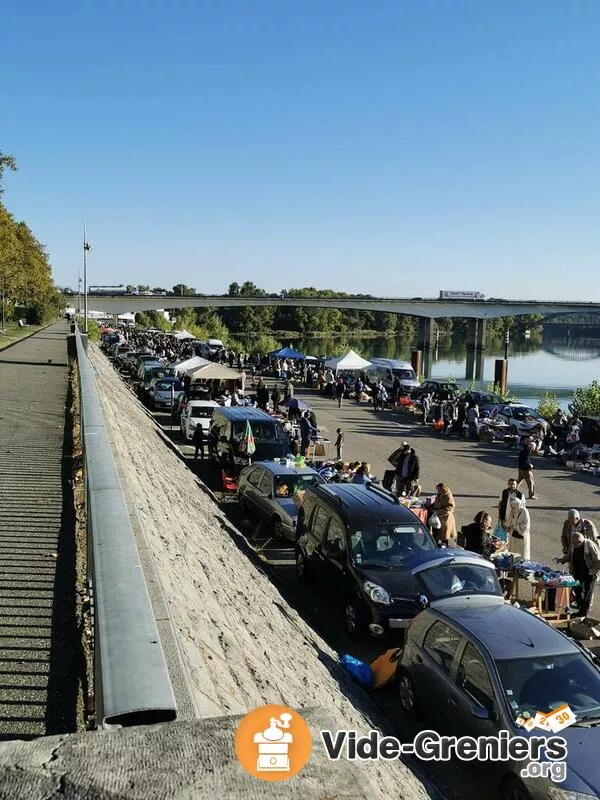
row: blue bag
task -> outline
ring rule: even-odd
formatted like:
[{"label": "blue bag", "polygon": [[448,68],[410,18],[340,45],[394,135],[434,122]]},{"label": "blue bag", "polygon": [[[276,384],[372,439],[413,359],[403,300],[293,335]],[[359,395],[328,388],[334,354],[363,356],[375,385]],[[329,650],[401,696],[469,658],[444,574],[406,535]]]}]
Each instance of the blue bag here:
[{"label": "blue bag", "polygon": [[361,685],[365,687],[372,687],[374,681],[374,677],[370,665],[351,656],[346,654],[341,656],[340,661],[347,672]]},{"label": "blue bag", "polygon": [[498,523],[495,530],[494,535],[495,537],[504,542],[508,542],[508,533],[504,528],[501,523]]}]

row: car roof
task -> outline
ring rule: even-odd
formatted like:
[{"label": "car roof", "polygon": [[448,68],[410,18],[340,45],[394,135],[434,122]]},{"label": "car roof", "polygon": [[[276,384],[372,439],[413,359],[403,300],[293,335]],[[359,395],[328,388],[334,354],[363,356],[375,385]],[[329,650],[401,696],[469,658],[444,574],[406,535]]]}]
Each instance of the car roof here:
[{"label": "car roof", "polygon": [[190,399],[188,403],[189,407],[214,407],[212,408],[218,407],[219,404],[215,401],[210,400]]},{"label": "car roof", "polygon": [[449,604],[435,607],[430,613],[461,629],[465,635],[475,638],[495,661],[512,660],[533,657],[544,657],[562,654],[579,654],[579,648],[565,636],[538,617],[529,612],[506,602],[491,606],[487,603],[479,604],[472,598],[464,603]]},{"label": "car roof", "polygon": [[246,407],[221,407],[219,413],[221,414],[231,421],[263,421],[267,420],[274,423],[279,422],[265,412],[256,408]]},{"label": "car roof", "polygon": [[262,461],[252,466],[261,468],[278,476],[289,475],[318,475],[318,472],[312,468],[307,466],[301,467],[281,465],[278,461]]},{"label": "car roof", "polygon": [[315,486],[308,490],[344,514],[355,523],[364,524],[382,522],[404,522],[410,524],[421,524],[419,519],[407,508],[398,502],[392,494],[372,484],[363,485],[339,483]]},{"label": "car roof", "polygon": [[413,365],[409,362],[392,359],[381,357],[374,357],[370,359],[373,365],[382,365],[387,366],[393,369],[395,368],[400,369],[413,369]]}]

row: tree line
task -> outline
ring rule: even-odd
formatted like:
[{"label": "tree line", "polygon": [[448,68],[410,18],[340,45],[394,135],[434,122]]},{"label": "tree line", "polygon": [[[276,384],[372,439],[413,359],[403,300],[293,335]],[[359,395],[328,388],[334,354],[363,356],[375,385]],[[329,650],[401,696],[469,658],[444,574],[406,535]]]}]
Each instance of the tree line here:
[{"label": "tree line", "polygon": [[[296,334],[307,337],[315,333],[334,335],[373,333],[386,336],[398,336],[413,341],[417,335],[419,320],[413,316],[375,311],[332,308],[285,307],[281,306],[257,307],[245,306],[237,308],[193,308],[174,311],[180,325],[187,327],[194,326],[211,331],[226,331],[235,335],[245,335]],[[373,299],[368,295],[352,294],[311,287],[285,289],[276,295],[267,292],[249,280],[240,285],[235,282],[229,285],[227,296],[278,297],[307,297],[334,299],[352,298]],[[487,321],[487,337],[502,337],[508,328],[513,336],[520,339],[527,329],[533,335],[540,331],[542,316],[533,314],[525,317],[512,317]],[[469,320],[460,318],[441,319],[436,322],[441,337],[463,337],[467,335]],[[170,291],[179,296],[196,295],[196,290],[184,284],[178,284]],[[160,324],[155,314],[140,314],[140,323]],[[150,286],[139,286],[139,291],[148,290]],[[154,287],[154,291],[166,291],[160,287]]]},{"label": "tree line", "polygon": [[2,181],[6,170],[16,171],[17,167],[14,157],[0,152],[0,290],[3,314],[3,319],[7,321],[24,319],[30,324],[40,324],[56,316],[59,310],[59,294],[53,282],[49,260],[44,245],[38,241],[26,222],[17,220],[8,210],[2,199],[3,194]]}]

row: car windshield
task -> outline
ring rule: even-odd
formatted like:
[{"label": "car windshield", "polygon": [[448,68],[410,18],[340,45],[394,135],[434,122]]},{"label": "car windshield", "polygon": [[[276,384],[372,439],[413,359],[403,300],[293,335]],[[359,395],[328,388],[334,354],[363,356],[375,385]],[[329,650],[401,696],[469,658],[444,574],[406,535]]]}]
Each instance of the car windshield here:
[{"label": "car windshield", "polygon": [[277,498],[286,497],[292,497],[295,493],[303,492],[308,488],[323,482],[319,475],[315,474],[306,474],[304,475],[284,475],[275,477],[275,495]]},{"label": "car windshield", "polygon": [[538,418],[538,415],[536,411],[530,408],[522,407],[512,408],[512,413],[515,418],[521,420],[528,418]]},{"label": "car windshield", "polygon": [[192,418],[199,419],[210,418],[214,409],[213,407],[201,406],[190,406],[190,415]]},{"label": "car windshield", "polygon": [[398,378],[403,380],[407,380],[416,381],[417,379],[416,375],[413,370],[409,369],[404,369],[396,368],[392,370],[393,375]]},{"label": "car windshield", "polygon": [[156,390],[161,391],[171,391],[171,387],[176,393],[182,390],[181,382],[177,381],[158,381],[155,386]]},{"label": "car windshield", "polygon": [[[250,424],[255,443],[267,444],[285,441],[285,433],[282,427],[274,422],[265,420],[267,421],[252,421]],[[236,422],[233,428],[233,438],[235,442],[239,442],[243,440],[246,433],[247,423],[245,422]]]},{"label": "car windshield", "polygon": [[438,599],[458,595],[474,594],[503,595],[495,570],[483,565],[475,565],[454,563],[431,568],[420,572],[418,576],[425,586],[427,595],[431,599]]},{"label": "car windshield", "polygon": [[417,524],[368,524],[352,532],[350,536],[351,555],[355,564],[367,567],[393,568],[404,564],[407,557],[417,552],[437,549],[437,545],[429,532],[424,526]]},{"label": "car windshield", "polygon": [[543,657],[532,657],[514,660],[497,660],[496,664],[504,692],[515,718],[524,711],[534,715],[536,711],[546,713],[567,703],[580,721],[590,717],[597,717],[600,713],[600,672],[584,655],[577,653],[570,653]]}]

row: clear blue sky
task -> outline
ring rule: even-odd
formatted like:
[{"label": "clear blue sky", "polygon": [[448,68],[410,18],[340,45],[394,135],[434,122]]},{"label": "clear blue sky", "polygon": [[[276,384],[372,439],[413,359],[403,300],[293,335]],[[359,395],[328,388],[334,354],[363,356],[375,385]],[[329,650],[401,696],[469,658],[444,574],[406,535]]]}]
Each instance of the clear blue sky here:
[{"label": "clear blue sky", "polygon": [[600,3],[596,0],[502,0],[211,0],[106,0],[102,3],[31,0],[3,8],[0,59],[0,149],[16,156],[20,172],[6,177],[4,201],[17,217],[26,219],[50,251],[56,282],[76,286],[84,215],[93,249],[89,283],[147,283],[169,287],[180,280],[204,292],[223,292],[231,281],[251,280],[268,290],[308,285],[391,296],[436,294],[440,288],[481,290],[492,296],[599,300],[600,208]]}]

